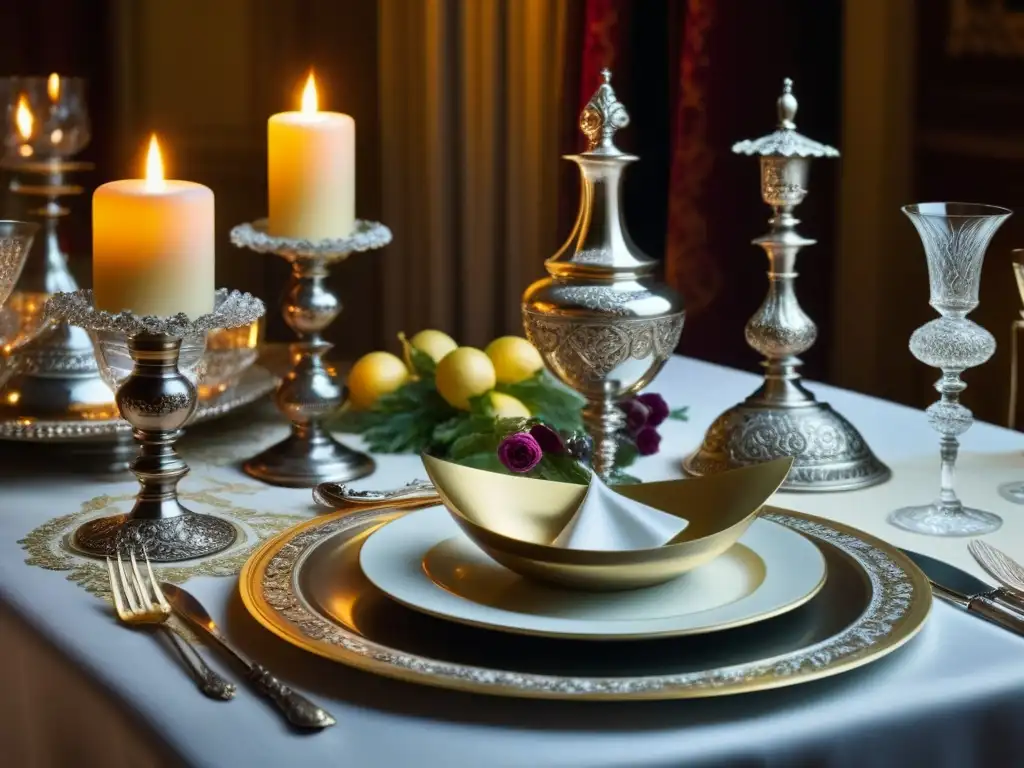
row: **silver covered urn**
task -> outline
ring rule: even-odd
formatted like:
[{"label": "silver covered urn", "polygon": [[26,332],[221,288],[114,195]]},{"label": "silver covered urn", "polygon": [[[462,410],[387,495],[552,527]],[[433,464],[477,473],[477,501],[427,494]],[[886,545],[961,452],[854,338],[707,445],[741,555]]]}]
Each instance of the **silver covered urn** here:
[{"label": "silver covered urn", "polygon": [[857,429],[827,403],[821,402],[805,387],[799,372],[800,358],[817,340],[817,328],[798,303],[795,287],[797,256],[800,250],[817,242],[797,233],[794,210],[806,197],[811,159],[839,157],[839,151],[797,133],[794,119],[799,105],[792,91],[792,81],[787,78],[777,102],[778,123],[776,131],[757,140],[737,142],[732,149],[735,154],[759,157],[762,200],[772,209],[768,233],[751,241],[768,256],[768,291],[763,303],[745,327],[746,342],[763,356],[764,378],[759,388],[745,400],[722,413],[710,426],[699,449],[682,463],[687,474],[701,476],[788,456],[795,460],[782,489],[789,491],[845,491],[866,487],[888,480],[891,470],[878,460]]},{"label": "silver covered urn", "polygon": [[524,293],[522,309],[526,335],[541,353],[549,372],[587,399],[582,418],[593,441],[592,467],[602,478],[609,478],[614,468],[619,434],[625,423],[618,403],[650,384],[678,345],[684,321],[683,299],[659,279],[659,262],[643,253],[631,239],[625,225],[621,203],[621,181],[625,168],[639,158],[621,151],[614,143],[615,132],[629,124],[629,116],[610,85],[611,73],[603,69],[603,81],[582,112],[579,124],[587,139],[587,151],[565,157],[578,165],[581,177],[581,198],[575,226],[562,248],[545,262],[549,276],[532,284]]}]

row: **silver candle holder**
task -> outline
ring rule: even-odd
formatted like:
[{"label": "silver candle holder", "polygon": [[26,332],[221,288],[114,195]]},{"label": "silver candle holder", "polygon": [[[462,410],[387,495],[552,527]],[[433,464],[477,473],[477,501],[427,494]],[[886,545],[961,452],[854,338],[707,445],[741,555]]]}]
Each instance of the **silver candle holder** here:
[{"label": "silver candle holder", "polygon": [[113,417],[116,412],[112,393],[100,375],[92,343],[85,330],[62,322],[45,322],[43,316],[43,307],[48,297],[57,292],[74,292],[78,286],[68,267],[68,255],[61,244],[61,224],[70,213],[62,199],[83,194],[83,187],[69,179],[70,174],[92,170],[92,163],[59,158],[41,160],[7,159],[2,166],[15,175],[9,186],[12,193],[42,202],[29,213],[41,219],[43,227],[7,308],[12,321],[12,330],[2,349],[4,380],[0,395],[0,437],[6,437],[4,425],[15,425],[24,421],[64,421],[71,427]]},{"label": "silver candle holder", "polygon": [[352,253],[381,248],[391,242],[391,232],[384,224],[357,220],[352,235],[343,238],[314,241],[270,236],[265,219],[236,226],[231,233],[232,244],[261,253],[271,253],[286,259],[292,266],[291,277],[281,302],[283,318],[300,340],[291,346],[293,366],[278,388],[275,400],[278,409],[291,423],[290,436],[244,463],[246,473],[266,483],[288,487],[313,487],[322,482],[346,482],[374,472],[375,464],[370,456],[347,447],[333,437],[323,422],[343,404],[344,388],[334,368],[322,359],[332,346],[321,334],[342,311],[342,303],[324,283],[332,266],[347,259]]},{"label": "silver candle holder", "polygon": [[151,561],[174,562],[205,556],[224,550],[236,540],[238,530],[226,520],[186,509],[178,499],[177,485],[190,469],[173,447],[198,405],[197,384],[208,331],[250,324],[264,314],[264,304],[252,295],[218,290],[213,312],[191,321],[186,315],[162,318],[141,317],[127,311],[115,314],[94,309],[91,290],[55,294],[46,304],[46,316],[87,330],[94,341],[100,371],[116,391],[115,401],[122,417],[130,423],[141,452],[129,466],[141,484],[133,509],[127,514],[109,516],[86,522],[73,535],[73,545],[82,552],[97,556],[113,556],[124,541],[143,545]]},{"label": "silver candle holder", "polygon": [[721,414],[710,426],[698,451],[682,462],[687,474],[701,476],[787,456],[794,458],[793,466],[781,489],[789,491],[846,491],[873,485],[888,480],[891,471],[876,458],[856,428],[827,404],[817,401],[801,382],[799,356],[816,342],[817,328],[800,306],[795,295],[796,259],[801,249],[817,242],[797,234],[793,210],[805,199],[811,157],[838,157],[840,152],[797,133],[794,120],[798,105],[792,93],[792,81],[786,78],[777,106],[779,122],[776,132],[754,141],[741,141],[733,146],[733,153],[760,157],[762,198],[773,210],[769,233],[752,241],[767,253],[769,286],[766,300],[746,325],[745,337],[749,345],[764,356],[765,377],[762,386],[746,400]]}]

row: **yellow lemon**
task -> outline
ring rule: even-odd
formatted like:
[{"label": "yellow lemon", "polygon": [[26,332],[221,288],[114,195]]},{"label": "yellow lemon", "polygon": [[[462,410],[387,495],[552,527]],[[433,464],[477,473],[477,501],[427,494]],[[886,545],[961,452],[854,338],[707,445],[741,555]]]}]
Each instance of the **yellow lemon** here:
[{"label": "yellow lemon", "polygon": [[537,349],[526,339],[516,336],[505,336],[494,340],[486,348],[486,353],[493,363],[495,368],[497,381],[504,384],[513,384],[518,383],[535,375],[543,366],[543,360]]},{"label": "yellow lemon", "polygon": [[361,410],[370,408],[380,396],[395,391],[409,380],[409,372],[402,360],[395,355],[384,351],[376,351],[368,354],[359,359],[350,371],[348,378],[349,402],[356,408]]},{"label": "yellow lemon", "polygon": [[428,329],[416,333],[409,341],[411,346],[429,355],[435,362],[439,362],[449,353],[457,348],[458,344],[448,335],[438,330]]},{"label": "yellow lemon", "polygon": [[443,398],[451,405],[462,410],[470,410],[469,399],[483,394],[493,389],[496,383],[495,368],[490,359],[483,351],[472,347],[459,347],[449,353],[438,363],[435,375],[436,388]]},{"label": "yellow lemon", "polygon": [[498,392],[492,392],[490,395],[490,402],[495,414],[496,418],[530,418],[531,414],[528,408],[518,399],[510,395]]}]

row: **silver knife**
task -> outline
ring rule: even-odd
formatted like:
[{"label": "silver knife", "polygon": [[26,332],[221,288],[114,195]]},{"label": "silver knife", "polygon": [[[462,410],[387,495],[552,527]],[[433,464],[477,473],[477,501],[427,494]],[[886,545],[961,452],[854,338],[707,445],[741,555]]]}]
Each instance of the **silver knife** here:
[{"label": "silver knife", "polygon": [[247,677],[261,693],[271,699],[293,725],[304,728],[321,729],[334,725],[336,721],[329,713],[279,681],[265,668],[251,661],[235,648],[220,631],[210,615],[195,597],[180,587],[161,581],[160,586],[174,610],[191,625],[214,639],[220,647],[244,667]]},{"label": "silver knife", "polygon": [[931,557],[907,550],[902,550],[928,577],[935,596],[969,613],[976,615],[1019,635],[1024,636],[1024,615],[1016,601],[999,588],[995,588],[961,569]]}]

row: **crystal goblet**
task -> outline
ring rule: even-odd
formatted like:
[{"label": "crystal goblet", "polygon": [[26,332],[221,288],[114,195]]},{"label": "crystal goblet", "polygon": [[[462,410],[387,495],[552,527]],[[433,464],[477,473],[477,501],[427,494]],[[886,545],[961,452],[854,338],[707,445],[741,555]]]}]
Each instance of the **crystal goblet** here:
[{"label": "crystal goblet", "polygon": [[[1015,417],[1017,390],[1017,367],[1018,363],[1016,350],[1017,346],[1016,334],[1020,321],[1016,321],[1011,332],[1015,335],[1013,342],[1013,353],[1011,361],[1012,366],[1010,377],[1010,408],[1009,428],[1014,429],[1016,421]],[[1024,481],[1011,481],[1000,485],[997,489],[1003,498],[1016,504],[1024,504]],[[1015,249],[1012,253],[1012,266],[1018,291],[1024,305],[1024,249]],[[1024,318],[1024,308],[1020,315]]]},{"label": "crystal goblet", "polygon": [[7,97],[5,147],[7,158],[21,160],[57,160],[69,158],[82,150],[92,137],[85,96],[85,80],[77,77],[64,77],[54,74],[49,76],[12,77],[7,80]]},{"label": "crystal goblet", "polygon": [[[7,220],[0,220],[0,348],[4,347],[20,330],[20,324],[17,320],[17,315],[13,313],[5,306],[20,276],[30,251],[34,237],[40,226],[35,223]],[[0,379],[5,378],[2,357],[0,357]]]},{"label": "crystal goblet", "polygon": [[985,252],[996,230],[1012,213],[1007,209],[990,205],[967,203],[922,203],[902,208],[917,230],[926,254],[930,288],[930,304],[941,316],[916,329],[910,338],[910,350],[916,359],[941,370],[942,374],[935,386],[941,397],[926,410],[929,423],[941,436],[940,445],[941,467],[939,496],[933,503],[896,509],[888,518],[892,524],[913,532],[942,536],[973,536],[995,531],[1002,524],[1001,518],[995,514],[963,505],[954,490],[955,466],[959,445],[958,437],[973,424],[973,413],[959,402],[959,395],[967,386],[959,377],[963,371],[986,362],[995,351],[995,340],[989,332],[965,317],[977,307],[981,272]]}]

